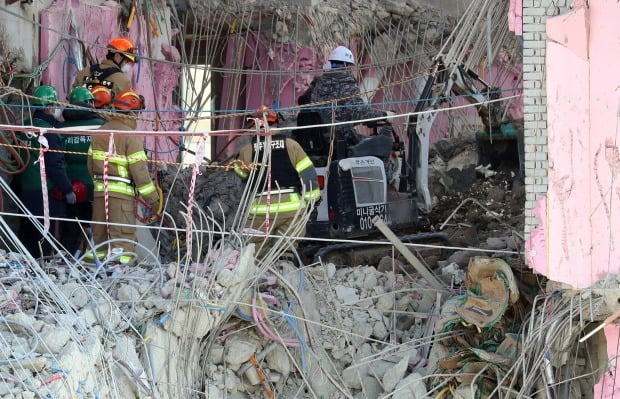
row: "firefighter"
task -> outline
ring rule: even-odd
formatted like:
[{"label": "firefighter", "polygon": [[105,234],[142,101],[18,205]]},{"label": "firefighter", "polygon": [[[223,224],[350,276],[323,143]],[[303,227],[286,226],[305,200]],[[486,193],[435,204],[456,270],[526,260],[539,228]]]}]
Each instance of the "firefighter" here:
[{"label": "firefighter", "polygon": [[107,108],[112,105],[112,101],[114,95],[111,90],[104,86],[100,85],[96,85],[90,89],[91,93],[94,97],[93,104],[96,109],[103,109]]},{"label": "firefighter", "polygon": [[[321,106],[318,111],[323,124],[338,122],[352,121],[375,118],[386,117],[386,121],[390,123],[394,112],[378,110],[368,106],[362,98],[356,81],[351,71],[351,67],[355,65],[354,57],[351,51],[343,46],[338,46],[328,56],[329,68],[324,68],[324,74],[316,78],[313,85],[308,89],[310,93],[303,93],[302,98],[309,98],[312,103],[335,100],[331,107]],[[337,141],[342,141],[346,149],[347,148],[358,143],[361,137],[355,130],[355,124],[347,124],[334,126],[335,137]],[[339,160],[347,156],[343,148],[337,148]]]},{"label": "firefighter", "polygon": [[[109,148],[110,135],[94,135],[89,151],[88,168],[94,183],[93,221],[106,222],[106,213],[109,224],[92,224],[93,238],[96,245],[110,239],[124,239],[137,242],[136,223],[134,209],[136,202],[136,195],[140,195],[150,206],[154,214],[159,208],[159,195],[149,173],[146,154],[140,137],[129,135],[114,135],[112,144],[113,152],[109,157],[107,180],[108,192],[104,193],[104,161]],[[138,112],[144,108],[144,98],[131,90],[127,90],[116,95],[113,101],[113,110],[131,117],[136,116]],[[137,123],[135,119],[112,114],[108,122],[101,126],[100,130],[125,131],[135,130]],[[120,263],[126,264],[134,260],[130,254],[135,252],[135,245],[123,241],[111,243],[112,253],[117,249],[125,255],[120,256]],[[100,259],[106,256],[108,247],[97,249],[97,255]],[[105,195],[108,195],[109,207],[105,206]],[[92,252],[88,255],[92,258]]]},{"label": "firefighter", "polygon": [[106,57],[102,62],[83,69],[78,73],[72,87],[75,87],[83,85],[91,90],[95,85],[101,85],[107,87],[116,95],[131,88],[131,72],[137,56],[137,48],[133,41],[124,37],[118,37],[111,40],[108,45],[108,51]]},{"label": "firefighter", "polygon": [[[49,149],[57,151],[44,151],[44,161],[47,180],[47,186],[50,221],[50,231],[54,236],[57,230],[58,222],[53,217],[66,217],[67,204],[71,205],[76,203],[76,195],[66,171],[64,156],[62,149],[60,137],[57,133],[44,133]],[[44,215],[44,205],[41,178],[41,168],[38,162],[40,153],[39,133],[35,132],[30,134],[20,133],[19,137],[29,149],[21,149],[20,153],[23,160],[29,150],[29,162],[25,170],[18,176],[19,196],[24,205],[33,215],[40,216]],[[51,86],[41,85],[34,90],[32,104],[36,108],[31,117],[22,123],[26,126],[35,126],[43,128],[60,128],[59,118],[62,110],[53,104],[58,101],[57,91]],[[22,218],[18,235],[21,241],[33,257],[52,256],[52,248],[48,240],[43,241],[43,237],[33,222]]]},{"label": "firefighter", "polygon": [[[65,158],[68,177],[71,181],[76,195],[76,204],[68,206],[67,214],[69,219],[90,220],[92,216],[92,206],[94,185],[87,167],[87,153],[91,143],[91,136],[86,132],[100,127],[106,121],[94,111],[95,96],[86,88],[79,85],[73,89],[69,96],[69,103],[83,108],[66,108],[63,112],[64,123],[60,124],[62,128],[70,128],[76,130],[76,134],[62,134],[61,139],[62,145],[65,151]],[[89,223],[83,223],[81,227],[78,222],[63,221],[61,225],[61,244],[71,254],[75,254],[82,246],[83,231],[90,231]],[[106,88],[102,87],[102,89],[110,91]]]},{"label": "firefighter", "polygon": [[[276,134],[271,137],[271,164],[270,185],[271,191],[268,192],[264,173],[255,172],[254,176],[262,176],[262,180],[253,182],[258,192],[250,208],[251,228],[265,232],[266,215],[268,209],[270,223],[269,234],[287,232],[293,219],[300,209],[306,208],[309,203],[319,200],[320,196],[316,171],[312,162],[298,143],[283,134]],[[266,141],[266,136],[255,136],[250,143],[241,148],[234,170],[244,181],[250,175],[248,166],[257,158],[262,163],[264,146]],[[269,125],[278,126],[279,117],[276,113],[265,106],[261,106],[250,120],[252,127],[255,120],[262,124],[266,120]],[[299,235],[305,235],[305,225]],[[250,242],[256,242],[261,239],[253,238]],[[270,204],[266,205],[269,198]]]}]

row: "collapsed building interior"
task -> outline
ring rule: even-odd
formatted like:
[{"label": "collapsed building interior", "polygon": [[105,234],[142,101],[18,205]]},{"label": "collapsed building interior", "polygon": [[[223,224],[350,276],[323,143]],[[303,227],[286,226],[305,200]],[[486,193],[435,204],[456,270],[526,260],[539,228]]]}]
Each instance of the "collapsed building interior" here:
[{"label": "collapsed building interior", "polygon": [[[133,24],[141,26],[140,36],[151,50],[143,55],[144,78],[133,80],[150,102],[140,118],[138,131],[162,131],[143,140],[165,200],[163,218],[156,224],[140,223],[139,264],[123,268],[112,255],[101,263],[89,264],[82,253],[66,254],[52,235],[45,235],[59,251],[56,257],[33,259],[16,238],[15,228],[28,213],[9,184],[21,166],[11,150],[21,145],[16,136],[33,88],[40,83],[57,50],[30,70],[20,67],[20,49],[10,44],[6,30],[0,42],[3,147],[0,288],[0,398],[248,398],[252,397],[283,398],[591,398],[608,361],[601,332],[583,339],[613,308],[605,294],[567,295],[560,286],[531,271],[524,262],[524,202],[521,44],[506,22],[509,3],[488,0],[444,2],[375,0],[342,2],[222,1],[122,1],[102,4],[115,10],[115,22],[123,33]],[[300,226],[317,223],[317,212],[300,211],[290,229],[266,244],[249,245],[246,230],[249,204],[259,188],[244,183],[232,171],[231,162],[249,135],[243,124],[248,113],[265,104],[281,113],[282,127],[303,141],[303,130],[297,130],[298,99],[320,73],[330,49],[343,44],[350,46],[357,60],[354,72],[366,104],[397,114],[393,138],[402,144],[404,189],[396,191],[415,199],[416,221],[401,227],[381,213],[351,236],[332,221],[327,230],[299,239]],[[93,34],[74,27],[72,21],[59,49],[84,66],[105,50],[105,44],[79,35],[108,37],[102,25]],[[72,13],[56,10],[46,21],[72,20]],[[359,131],[370,137],[374,129],[360,125]],[[33,29],[55,31],[41,21]],[[151,42],[163,42],[157,58]],[[58,83],[73,80],[70,71]],[[292,239],[300,241],[298,251],[291,245]],[[281,257],[291,250],[295,259]]]}]

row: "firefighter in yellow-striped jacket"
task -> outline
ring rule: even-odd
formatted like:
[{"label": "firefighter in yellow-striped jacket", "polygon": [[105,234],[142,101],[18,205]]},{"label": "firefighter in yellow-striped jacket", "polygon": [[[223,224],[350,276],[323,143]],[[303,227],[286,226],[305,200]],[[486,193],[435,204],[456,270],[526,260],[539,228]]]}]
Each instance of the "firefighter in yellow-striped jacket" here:
[{"label": "firefighter in yellow-striped jacket", "polygon": [[[148,171],[147,159],[141,137],[128,135],[114,135],[112,151],[108,159],[108,169],[107,174],[109,207],[105,208],[104,161],[109,149],[109,135],[94,135],[89,151],[88,168],[94,183],[93,221],[105,222],[107,212],[109,225],[93,223],[93,238],[96,245],[104,242],[109,239],[124,239],[138,241],[135,227],[136,221],[134,210],[137,195],[141,196],[151,207],[152,212],[156,213],[159,207],[159,195]],[[116,113],[134,115],[144,108],[144,98],[131,90],[125,90],[114,98],[113,106]],[[125,131],[136,130],[137,120],[118,116],[111,116],[109,121],[100,127],[100,130]],[[120,242],[112,242],[110,246],[113,252],[119,251],[125,254],[135,253],[135,245],[124,241]],[[108,245],[96,249],[99,260],[108,253]],[[130,255],[122,255],[119,263],[128,263],[133,259]]]},{"label": "firefighter in yellow-striped jacket", "polygon": [[[279,234],[287,231],[296,213],[320,198],[320,192],[317,180],[317,173],[311,160],[297,142],[283,134],[276,134],[271,136],[271,162],[270,187],[271,191],[267,192],[266,173],[262,173],[262,181],[257,182],[258,193],[252,204],[249,212],[252,228],[265,232],[265,224],[267,212],[269,211],[270,228],[269,234]],[[248,167],[254,160],[258,151],[258,162],[262,162],[264,146],[266,141],[266,136],[255,136],[252,142],[241,148],[235,168],[235,172],[243,179],[247,179],[249,175]],[[255,121],[261,123],[266,120],[270,126],[278,126],[278,114],[262,105],[250,119],[252,127]],[[301,228],[300,236],[305,235],[305,226],[295,226]],[[250,241],[257,242],[256,238]]]}]

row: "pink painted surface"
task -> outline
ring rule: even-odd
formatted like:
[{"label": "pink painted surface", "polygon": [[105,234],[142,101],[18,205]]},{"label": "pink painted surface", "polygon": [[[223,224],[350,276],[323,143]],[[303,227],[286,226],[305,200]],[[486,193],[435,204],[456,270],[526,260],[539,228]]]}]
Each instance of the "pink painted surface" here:
[{"label": "pink painted surface", "polygon": [[537,272],[543,275],[548,275],[547,265],[548,267],[546,244],[547,222],[546,218],[547,214],[546,209],[547,201],[546,197],[542,197],[537,201],[534,212],[539,221],[539,226],[530,232],[530,238],[525,242],[526,260],[528,265]]},{"label": "pink painted surface", "polygon": [[[583,166],[590,164],[589,149],[590,114],[589,99],[589,82],[586,78],[589,74],[589,63],[562,45],[552,42],[547,43],[547,115],[549,152],[548,189],[547,198],[548,222],[549,266],[546,274],[550,279],[567,283],[577,287],[585,287],[595,281],[591,261],[585,256],[591,246],[591,230],[593,226],[588,214],[584,209],[591,209],[588,196],[591,179],[591,169]],[[581,266],[575,268],[575,263]]]},{"label": "pink painted surface", "polygon": [[[40,59],[45,60],[53,53],[61,39],[60,35],[53,31],[43,28],[49,26],[55,30],[77,36],[82,39],[96,60],[103,60],[107,51],[105,48],[110,39],[120,35],[118,21],[118,4],[112,1],[105,2],[100,6],[94,5],[82,0],[57,0],[49,7],[42,11],[40,16],[42,25]],[[178,84],[180,74],[179,69],[172,65],[154,62],[155,75],[149,62],[142,60],[134,68],[132,75],[133,89],[145,97],[145,106],[147,111],[142,113],[141,117],[147,119],[156,119],[157,115],[156,110],[160,110],[159,119],[174,119],[183,116],[173,106],[172,92]],[[61,101],[65,100],[79,68],[88,64],[83,56],[81,48],[75,39],[62,44],[42,74],[42,83],[49,84],[57,88]],[[175,160],[177,153],[175,148],[166,137],[152,138],[145,138],[145,148],[158,152],[148,154],[153,158],[169,161]],[[138,44],[142,54],[153,54],[147,50],[146,29],[150,29],[141,15],[134,20],[128,35]],[[161,123],[148,121],[139,121],[138,130],[176,130],[181,126],[180,122]],[[180,56],[176,49],[166,44],[160,45],[158,40],[153,44],[160,46],[159,50],[167,60],[180,61]]]},{"label": "pink painted surface", "polygon": [[610,364],[610,370],[606,371],[603,375],[600,382],[594,387],[594,398],[601,399],[612,399],[620,396],[620,378],[618,375],[618,362],[617,353],[618,343],[620,339],[620,328],[613,326],[615,327],[606,327],[604,331],[607,342],[607,352]]},{"label": "pink painted surface", "polygon": [[[579,288],[586,287],[612,273],[619,273],[620,245],[617,226],[620,222],[620,214],[617,209],[620,198],[620,158],[618,148],[618,112],[620,105],[620,77],[617,73],[620,57],[620,4],[615,0],[590,0],[588,9],[583,3],[575,3],[572,11],[565,15],[549,19],[546,26],[550,39],[547,46],[546,75],[548,113],[549,167],[547,248],[549,263],[548,277]],[[597,398],[614,398],[614,386],[620,386],[615,367],[597,387]],[[606,331],[610,359],[616,357],[618,329],[610,326]]]},{"label": "pink painted surface", "polygon": [[513,32],[518,36],[523,36],[523,23],[522,18],[523,12],[523,7],[522,0],[510,0],[509,10],[508,15],[508,24],[509,30]]},{"label": "pink painted surface", "polygon": [[[617,74],[617,66],[620,62],[620,4],[613,0],[596,0],[590,2],[590,8],[581,7],[572,10],[569,15],[548,19],[549,40],[547,48],[547,83],[549,158],[550,163],[548,204],[549,216],[549,260],[555,269],[549,277],[579,287],[588,286],[608,274],[618,272],[620,265],[617,260],[620,252],[616,227],[620,221],[620,214],[613,209],[620,199],[620,182],[617,178],[620,171],[617,144],[618,111],[620,103],[620,78]],[[581,266],[576,271],[574,265],[578,262]]]},{"label": "pink painted surface", "polygon": [[[232,111],[253,110],[263,103],[269,106],[277,104],[281,108],[295,107],[299,96],[307,89],[316,72],[321,70],[326,57],[324,54],[315,54],[314,49],[305,47],[301,48],[290,43],[280,43],[271,41],[263,36],[254,34],[248,37],[244,45],[236,46],[237,37],[229,39],[226,48],[225,68],[253,71],[242,75],[232,73],[224,78],[219,109]],[[520,84],[521,66],[515,64],[505,56],[500,56],[489,70],[484,65],[476,70],[486,82],[503,89],[502,95],[506,97],[520,94],[513,89]],[[386,90],[379,90],[368,100],[372,104],[379,104],[384,101],[395,102],[385,108],[400,113],[413,112],[417,98],[411,98],[409,93],[420,92],[425,82],[422,78],[390,87]],[[409,63],[384,70],[379,85],[401,80],[406,76],[414,76],[420,72],[417,65]],[[440,112],[431,132],[431,142],[447,136],[462,133],[450,123],[447,113]],[[218,140],[216,153],[221,157],[233,154],[237,148],[237,141],[227,144],[232,137],[225,140]],[[510,114],[514,119],[523,118],[523,103],[521,97],[508,102]],[[218,122],[218,129],[239,129],[242,124],[242,118],[226,118]],[[372,69],[363,68],[364,73],[358,76],[359,80],[377,78],[377,72]],[[471,121],[476,121],[477,110],[473,107],[464,111]],[[394,124],[397,131],[404,139],[404,118]],[[371,59],[357,60],[360,65],[370,65]],[[278,74],[260,74],[259,71],[283,71]],[[455,100],[455,105],[469,104],[463,100]],[[359,127],[361,134],[367,134],[370,130]],[[384,108],[378,105],[372,105],[378,108]],[[417,86],[417,90],[413,90],[413,86]]]}]

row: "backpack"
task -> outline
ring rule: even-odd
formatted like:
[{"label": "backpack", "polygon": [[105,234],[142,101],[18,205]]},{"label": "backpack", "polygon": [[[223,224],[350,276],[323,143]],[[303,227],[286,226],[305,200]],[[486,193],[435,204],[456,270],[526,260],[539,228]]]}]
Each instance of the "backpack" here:
[{"label": "backpack", "polygon": [[121,69],[117,67],[111,67],[103,69],[97,64],[90,67],[90,75],[84,79],[83,85],[90,90],[97,85],[101,85],[111,90],[113,89],[114,83],[106,78],[115,73],[122,73]]}]

